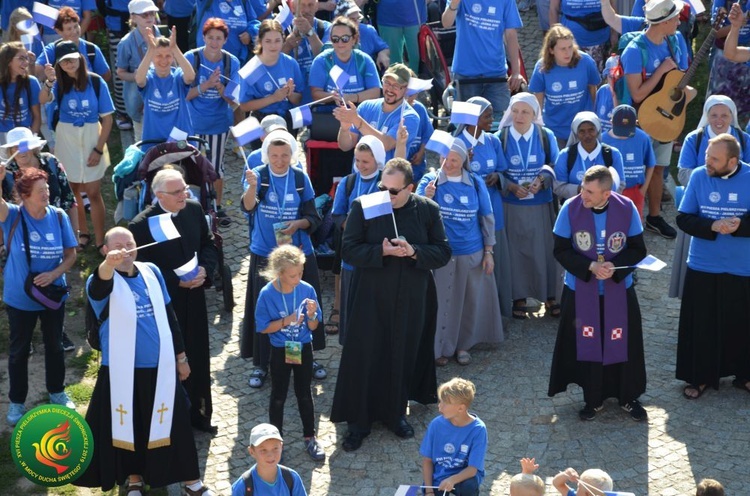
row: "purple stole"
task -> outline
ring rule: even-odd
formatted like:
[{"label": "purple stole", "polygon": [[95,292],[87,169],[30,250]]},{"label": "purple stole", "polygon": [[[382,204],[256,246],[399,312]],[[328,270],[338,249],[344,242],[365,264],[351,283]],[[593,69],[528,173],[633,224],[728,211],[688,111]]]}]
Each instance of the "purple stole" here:
[{"label": "purple stole", "polygon": [[[615,283],[611,278],[604,280],[604,326],[602,330],[599,299],[599,280],[593,277],[587,282],[577,278],[575,282],[576,341],[578,361],[599,362],[608,365],[628,361],[627,344],[627,302],[625,282]],[[597,234],[592,210],[584,207],[580,195],[571,200],[568,211],[574,249],[591,260],[601,262],[611,260],[625,248],[633,211],[632,206],[619,195],[611,193],[606,213],[606,226],[604,254],[597,254]]]}]

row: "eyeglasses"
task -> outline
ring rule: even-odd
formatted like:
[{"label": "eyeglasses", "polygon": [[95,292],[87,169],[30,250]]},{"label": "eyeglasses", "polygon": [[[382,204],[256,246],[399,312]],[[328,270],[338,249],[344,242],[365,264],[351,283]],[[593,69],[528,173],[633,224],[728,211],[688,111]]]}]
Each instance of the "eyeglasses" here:
[{"label": "eyeglasses", "polygon": [[347,43],[354,37],[351,35],[345,35],[341,36],[331,36],[330,39],[333,44],[336,44],[340,42],[343,43]]},{"label": "eyeglasses", "polygon": [[399,189],[391,188],[386,187],[382,182],[378,182],[378,189],[381,191],[385,191],[387,190],[391,196],[395,196],[399,194],[401,192],[408,188],[408,185],[405,186]]},{"label": "eyeglasses", "polygon": [[386,89],[386,88],[395,91],[401,91],[405,89],[407,85],[400,85],[389,82],[385,77],[382,81],[383,88]]},{"label": "eyeglasses", "polygon": [[189,188],[190,187],[186,186],[182,189],[181,189],[173,191],[163,191],[163,193],[173,196],[178,196],[189,193]]},{"label": "eyeglasses", "polygon": [[14,59],[17,59],[23,62],[29,62],[29,60],[30,60],[28,56],[15,56]]}]

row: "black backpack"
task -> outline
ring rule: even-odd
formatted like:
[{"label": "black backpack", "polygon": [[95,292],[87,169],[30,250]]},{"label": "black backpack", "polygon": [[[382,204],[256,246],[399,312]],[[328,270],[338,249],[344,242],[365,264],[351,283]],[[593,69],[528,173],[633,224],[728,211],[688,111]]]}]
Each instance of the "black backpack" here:
[{"label": "black backpack", "polygon": [[[288,468],[282,465],[278,465],[280,470],[284,481],[288,489],[290,494],[293,494],[294,483],[294,479],[292,471]],[[251,469],[242,474],[242,478],[245,484],[245,496],[252,496],[254,493],[254,486],[253,479],[251,475]]]},{"label": "black backpack", "polygon": [[[534,124],[541,141],[545,155],[545,159],[544,164],[551,165],[551,160],[550,145],[548,137],[542,126],[538,124]],[[503,151],[506,152],[510,126],[506,126],[501,129],[499,137],[501,141]]]},{"label": "black backpack", "polygon": [[[741,138],[737,140],[740,147],[740,155],[742,155],[742,150],[746,149],[745,136],[742,130],[732,125],[732,129],[734,129],[736,134]],[[700,149],[705,129],[705,128],[700,128],[697,134],[695,144],[695,149],[697,155]]]},{"label": "black backpack", "polygon": [[[191,53],[194,55],[193,62],[193,68],[196,76],[191,86],[194,87],[201,83],[198,76],[200,70],[202,61],[201,62],[200,48],[195,48],[184,54]],[[226,80],[231,80],[231,57],[229,53],[223,49],[221,50],[223,57],[223,70],[222,74]]]},{"label": "black backpack", "polygon": [[[60,110],[59,110],[63,95],[61,89],[61,87],[58,83],[58,90],[56,96],[56,107],[54,111],[52,121],[49,126],[51,130],[55,130],[57,125],[59,121]],[[95,73],[91,72],[89,74],[89,82],[92,86],[94,90],[97,100],[97,106],[100,94],[100,87],[103,83],[102,82],[102,77]]]},{"label": "black backpack", "polygon": [[[573,168],[578,157],[578,148],[577,144],[573,146],[568,148],[567,167],[568,175],[570,174]],[[613,163],[612,150],[610,146],[600,142],[601,146],[601,153],[603,157],[604,164],[607,168],[611,167]]]},{"label": "black backpack", "polygon": [[109,317],[109,305],[105,306],[100,316],[97,316],[87,296],[86,298],[85,303],[85,321],[86,339],[91,348],[95,350],[101,351],[101,346],[99,332],[101,325]]}]

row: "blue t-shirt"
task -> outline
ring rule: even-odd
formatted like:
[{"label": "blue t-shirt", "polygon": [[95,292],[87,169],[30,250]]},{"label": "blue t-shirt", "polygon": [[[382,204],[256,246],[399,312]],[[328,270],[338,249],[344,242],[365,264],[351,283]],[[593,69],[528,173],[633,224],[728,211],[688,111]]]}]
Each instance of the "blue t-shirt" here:
[{"label": "blue t-shirt", "polygon": [[[37,78],[33,76],[29,76],[29,93],[24,89],[20,90],[17,112],[14,97],[16,93],[16,81],[10,83],[5,91],[0,85],[0,132],[7,132],[16,127],[25,127],[30,128],[32,123],[33,117],[31,111],[31,107],[39,105],[40,84]],[[9,105],[6,108],[6,99]]]},{"label": "blue t-shirt", "polygon": [[[645,70],[645,74],[646,78],[650,77],[656,69],[666,58],[671,57],[670,47],[667,45],[668,41],[664,40],[660,45],[655,45],[645,35],[641,36],[646,47],[647,59]],[[628,45],[623,52],[621,58],[621,62],[625,74],[642,74],[642,70],[644,69],[641,49],[633,39]],[[677,65],[680,70],[686,70],[688,66],[688,54],[686,48],[683,47],[684,39],[680,34],[675,39],[677,42],[677,54],[678,58]]]},{"label": "blue t-shirt", "polygon": [[569,135],[571,122],[578,112],[595,110],[589,89],[591,85],[596,86],[601,82],[601,76],[594,60],[586,53],[580,52],[581,59],[575,68],[565,67],[555,65],[550,71],[543,71],[541,59],[537,62],[529,84],[529,91],[533,93],[544,93],[543,113],[545,126],[552,130],[559,139],[566,139]]},{"label": "blue t-shirt", "polygon": [[419,26],[427,22],[427,9],[425,0],[380,0],[377,4],[377,23],[379,26],[398,27],[402,27]]},{"label": "blue t-shirt", "polygon": [[[493,134],[486,133],[482,131],[478,137],[476,143],[473,147],[473,155],[469,167],[471,171],[479,176],[483,181],[489,174],[494,173],[501,174],[508,168],[499,138]],[[495,222],[495,230],[500,232],[504,227],[504,217],[502,201],[502,196],[498,188],[499,182],[496,185],[488,188],[491,204]],[[457,137],[463,141],[467,149],[472,149],[473,136],[465,130]]]},{"label": "blue t-shirt", "polygon": [[309,86],[319,88],[327,92],[331,92],[337,89],[329,74],[332,67],[331,61],[349,75],[349,79],[341,89],[341,93],[348,94],[358,93],[371,88],[382,88],[377,68],[371,57],[359,50],[353,50],[350,59],[345,63],[338,58],[332,48],[323,51],[313,60],[309,76]]},{"label": "blue t-shirt", "polygon": [[610,88],[609,83],[604,83],[597,91],[594,107],[601,124],[601,133],[605,134],[611,129],[612,125],[611,121],[614,108],[614,102],[611,88]]},{"label": "blue t-shirt", "polygon": [[[693,171],[679,207],[679,212],[715,220],[734,216],[742,218],[750,212],[750,167],[745,163],[741,163],[739,172],[728,179],[709,176],[704,165]],[[747,255],[750,251],[750,238],[717,233],[714,240],[692,237],[687,260],[688,266],[694,270],[711,273],[728,273],[745,277],[750,276],[750,259]]]},{"label": "blue t-shirt", "polygon": [[[45,218],[35,219],[23,209],[23,215],[28,229],[31,260],[31,268],[27,262],[24,246],[23,226],[20,219],[11,241],[10,252],[4,271],[3,299],[6,305],[20,310],[31,311],[46,310],[43,306],[29,298],[23,289],[26,278],[30,272],[39,273],[52,271],[62,264],[64,249],[76,247],[78,244],[67,214],[62,211],[62,220],[60,220],[55,207],[47,206]],[[22,208],[14,204],[8,204],[8,215],[5,221],[0,223],[6,244],[14,221],[22,212]],[[66,286],[65,273],[52,283],[61,286]]]},{"label": "blue t-shirt", "polygon": [[[724,9],[728,12],[732,2],[727,2],[724,0],[714,0],[711,9],[711,20],[712,26],[716,19],[719,9]],[[746,21],[739,31],[738,46],[747,46],[750,42],[750,26]],[[750,5],[746,2],[738,2],[744,14],[750,11]],[[721,26],[722,27],[730,26],[729,16],[727,15]]]},{"label": "blue t-shirt", "polygon": [[[597,254],[603,254],[605,249],[605,243],[609,236],[618,233],[607,233],[606,228],[606,221],[609,210],[605,210],[602,214],[594,214],[594,222],[596,233],[596,250]],[[572,235],[568,210],[571,198],[563,204],[557,218],[553,231],[555,235],[565,238],[570,238]],[[643,230],[639,214],[634,204],[628,198],[627,201],[633,209],[631,220],[626,237],[636,236],[642,234]],[[571,289],[575,291],[576,277],[566,270],[564,278],[565,285]],[[632,284],[632,273],[625,278],[625,285],[628,289]],[[600,295],[604,293],[604,281],[598,281]]]},{"label": "blue t-shirt", "polygon": [[[308,38],[303,37],[300,42],[297,48],[292,52],[300,67],[306,79],[309,75],[311,66],[315,57],[313,55]],[[331,23],[314,17],[314,23],[313,28],[318,36],[322,31],[323,35],[320,41],[324,43],[329,39],[330,35]]]},{"label": "blue t-shirt", "polygon": [[139,30],[133,29],[121,39],[118,44],[117,51],[116,67],[132,73],[136,72],[148,49],[147,44]]},{"label": "blue t-shirt", "polygon": [[562,0],[560,6],[560,23],[570,29],[574,36],[577,43],[580,47],[591,47],[603,44],[609,40],[610,34],[610,28],[607,26],[601,29],[590,31],[580,24],[568,17],[584,17],[590,14],[597,14],[601,12],[601,4],[599,0]]},{"label": "blue t-shirt", "polygon": [[[310,343],[312,339],[311,329],[309,329],[306,305],[307,300],[318,300],[315,290],[310,284],[301,280],[290,294],[283,294],[274,286],[273,282],[268,282],[260,291],[255,310],[256,332],[260,333],[269,326],[271,322],[295,314],[303,314],[303,320],[300,325],[290,324],[279,331],[269,334],[271,345],[278,348],[283,348],[286,341],[296,341],[303,344]],[[318,321],[322,320],[322,310],[318,304],[316,315]]]},{"label": "blue t-shirt", "polygon": [[[580,150],[569,174],[567,164],[569,150],[569,146],[560,151],[554,166],[555,175],[558,182],[572,184],[581,185],[585,171],[595,165],[605,165],[600,147],[599,152],[593,160],[589,159],[584,160]],[[620,178],[620,184],[629,184],[625,180],[622,155],[615,147],[612,151],[612,166]],[[613,190],[616,188],[613,183]],[[579,146],[577,144],[572,146]]]},{"label": "blue t-shirt", "polygon": [[[469,173],[464,173],[461,182],[448,181],[438,184],[433,199],[440,207],[447,238],[454,255],[466,255],[475,253],[483,249],[484,243],[479,217],[493,214],[491,201],[484,181],[475,174]],[[423,196],[428,183],[436,179],[438,173],[432,172],[424,175],[417,188],[416,193]]]},{"label": "blue t-shirt", "polygon": [[[293,79],[296,93],[302,93],[306,83],[302,75],[298,62],[293,58],[281,52],[276,64],[269,66],[263,65],[257,70],[263,72],[259,79],[250,86],[244,78],[241,83],[240,94],[240,102],[244,103],[248,101],[263,98],[272,94],[287,83],[287,79]],[[283,116],[293,105],[286,99],[279,102],[273,103],[259,110],[265,114],[275,114]]]},{"label": "blue t-shirt", "polygon": [[656,159],[650,137],[645,132],[637,127],[635,135],[629,138],[622,139],[612,136],[609,132],[602,135],[602,142],[616,148],[620,153],[623,160],[623,166],[626,184],[630,187],[644,184],[646,169],[656,165]]},{"label": "blue t-shirt", "polygon": [[[90,79],[84,91],[79,91],[72,87],[70,91],[62,95],[59,112],[59,122],[72,124],[76,126],[82,126],[86,123],[99,123],[99,117],[114,112],[114,105],[107,85],[104,81],[100,81],[98,99]],[[60,91],[59,81],[55,81],[53,89],[53,96],[56,99],[57,92]]]},{"label": "blue t-shirt", "polygon": [[129,30],[128,26],[125,21],[129,20],[129,14],[128,5],[130,0],[107,0],[107,7],[113,11],[122,12],[123,16],[117,15],[105,15],[105,23],[108,30],[124,34]]},{"label": "blue t-shirt", "polygon": [[[93,72],[101,76],[103,76],[111,70],[103,54],[98,46],[79,38],[79,52],[87,64],[88,71]],[[37,64],[44,66],[48,62],[54,66],[56,62],[55,47],[55,42],[47,44],[44,48],[43,53],[37,57]],[[95,53],[93,64],[88,54],[87,44],[93,45]]]},{"label": "blue t-shirt", "polygon": [[10,14],[18,7],[25,7],[29,12],[33,12],[33,4],[35,0],[6,0],[0,3],[0,28],[5,32],[9,27]]},{"label": "blue t-shirt", "polygon": [[[273,225],[278,222],[296,220],[300,218],[300,204],[314,199],[315,195],[309,178],[305,176],[304,190],[300,193],[295,188],[295,173],[290,168],[284,176],[280,177],[276,176],[269,170],[270,184],[265,192],[264,197],[256,207],[254,213],[254,222],[249,249],[253,253],[267,258],[277,245]],[[292,244],[301,248],[304,253],[309,256],[314,252],[308,232],[302,230],[297,230],[292,237]],[[253,172],[260,178],[259,168],[254,168]]]},{"label": "blue t-shirt", "polygon": [[[707,125],[703,130],[703,136],[698,150],[696,152],[696,140],[698,139],[699,129],[691,131],[685,138],[678,160],[678,168],[693,169],[705,164],[705,155],[708,145],[708,141],[712,136]],[[741,135],[738,134],[734,127],[729,127],[728,133],[734,136],[740,144],[741,150],[740,158],[742,162],[750,163],[750,136],[745,132],[740,131]]]},{"label": "blue t-shirt", "polygon": [[[507,66],[504,39],[504,30],[509,29],[520,29],[523,25],[515,2],[511,1],[491,0],[475,0],[471,2],[462,1],[459,5],[456,15],[456,38],[452,69],[453,73],[468,77],[505,77],[507,73]],[[451,6],[446,5],[446,10]]]},{"label": "blue t-shirt", "polygon": [[[136,310],[136,340],[134,368],[154,368],[158,366],[159,358],[160,340],[152,303],[148,293],[145,281],[139,273],[136,277],[122,277],[125,281],[135,296]],[[102,365],[109,366],[109,317],[102,322],[99,330],[101,349]],[[169,304],[171,300],[161,273],[157,266],[151,263],[146,263],[156,276],[161,286],[165,305]],[[89,296],[89,300],[96,315],[100,316],[103,311],[109,304],[110,294],[102,300],[95,300]],[[88,279],[86,287],[88,295],[90,285],[95,275],[91,274]]]},{"label": "blue t-shirt", "polygon": [[254,10],[251,4],[245,0],[212,0],[209,9],[205,7],[209,0],[197,0],[197,12],[203,12],[203,16],[196,25],[200,27],[196,34],[196,47],[206,46],[202,31],[202,27],[208,18],[222,18],[229,29],[229,35],[223,49],[234,55],[243,63],[250,58],[249,45],[243,45],[239,38],[242,33],[248,33],[251,40],[255,40],[261,23],[257,19],[258,15]]},{"label": "blue t-shirt", "polygon": [[75,10],[75,11],[82,20],[84,11],[93,11],[97,10],[96,4],[96,0],[46,0],[44,3],[59,10],[63,7],[69,7]]},{"label": "blue t-shirt", "polygon": [[[503,153],[504,163],[508,166],[504,172],[505,177],[516,184],[531,184],[542,172],[546,157],[542,141],[539,135],[535,130],[530,143],[522,136],[518,143],[509,129],[506,148]],[[502,196],[503,201],[511,204],[522,205],[532,205],[545,204],[552,201],[552,187],[538,191],[532,198],[520,199],[513,194]],[[541,129],[546,133],[549,144],[549,161],[554,164],[559,152],[556,140],[552,132],[546,128]]]},{"label": "blue t-shirt", "polygon": [[[264,481],[257,473],[255,464],[251,469],[251,476],[253,481],[254,493],[260,496],[307,496],[303,482],[297,472],[291,469],[294,481],[293,488],[291,494],[284,480],[280,468],[278,469],[276,479],[273,485]],[[245,496],[246,492],[246,484],[241,476],[232,485],[232,496]]]},{"label": "blue t-shirt", "polygon": [[[262,150],[260,148],[251,152],[247,156],[247,161],[244,169],[242,173],[241,182],[243,189],[243,191],[247,189],[248,185],[246,181],[245,171],[254,169],[259,166],[263,165],[262,156]],[[307,173],[301,162],[298,161],[294,166],[306,173]]]},{"label": "blue t-shirt", "polygon": [[[173,128],[178,128],[191,136],[194,132],[190,110],[186,97],[190,87],[184,83],[182,69],[173,67],[170,70],[170,74],[163,78],[158,76],[152,66],[147,74],[145,87],[139,89],[144,102],[143,140],[157,140],[166,142]],[[144,152],[153,145],[145,145],[141,148]]]},{"label": "blue t-shirt", "polygon": [[[225,133],[233,123],[233,112],[231,107],[219,94],[218,89],[211,88],[187,103],[191,109],[191,115],[196,116],[193,122],[194,131],[199,134],[214,135]],[[206,59],[201,47],[200,52],[201,67],[196,72],[196,78],[193,85],[198,85],[208,80],[215,69],[219,68],[221,76],[221,82],[226,86],[227,82],[224,78],[225,71],[223,62],[224,58],[223,53],[218,62],[212,62]],[[235,83],[240,84],[240,79],[238,72],[240,65],[239,60],[234,56],[230,54],[230,65],[229,76]],[[194,66],[195,55],[192,50],[184,55],[189,63]]]},{"label": "blue t-shirt", "polygon": [[[427,109],[419,100],[415,99],[412,106],[417,113],[420,119],[418,134],[414,137],[414,141],[407,152],[407,156],[410,161],[423,145],[428,142],[434,131],[433,125]],[[412,164],[414,176],[414,181],[418,183],[426,170],[426,152],[420,164]]]},{"label": "blue t-shirt", "polygon": [[[379,52],[389,48],[387,44],[379,35],[377,31],[373,26],[363,23],[359,23],[359,42],[356,48],[357,48],[370,56],[374,60],[376,59]],[[330,43],[331,23],[326,23],[328,24],[325,31],[324,38],[320,40],[324,43]]]},{"label": "blue t-shirt", "polygon": [[[332,216],[340,215],[347,216],[350,210],[353,201],[363,195],[378,192],[378,175],[370,179],[366,180],[361,177],[359,173],[356,173],[356,179],[350,195],[346,198],[346,176],[339,182],[335,194],[332,209]],[[354,267],[342,260],[342,268],[353,271]]]},{"label": "blue t-shirt", "polygon": [[[398,127],[403,114],[403,120],[409,136],[407,140],[406,149],[410,150],[415,139],[418,133],[420,122],[419,116],[413,108],[407,103],[388,113],[383,112],[383,98],[363,101],[357,108],[358,115],[367,122],[375,129],[384,134],[396,140],[397,138]],[[395,153],[395,147],[386,152],[385,158],[386,162],[394,157]],[[360,131],[353,126],[349,129],[353,133],[361,135]]]},{"label": "blue t-shirt", "polygon": [[166,14],[171,17],[190,17],[191,14],[196,4],[196,0],[165,0],[163,9]]},{"label": "blue t-shirt", "polygon": [[621,35],[631,32],[644,30],[646,27],[646,21],[645,17],[641,16],[629,17],[631,16],[621,16]]},{"label": "blue t-shirt", "polygon": [[478,484],[481,485],[485,475],[484,464],[488,442],[487,430],[484,422],[475,415],[470,414],[473,418],[472,422],[462,427],[456,426],[442,416],[437,417],[431,421],[420,446],[420,456],[431,459],[433,464],[433,486],[437,486],[445,479],[460,472],[469,466],[477,469]]}]

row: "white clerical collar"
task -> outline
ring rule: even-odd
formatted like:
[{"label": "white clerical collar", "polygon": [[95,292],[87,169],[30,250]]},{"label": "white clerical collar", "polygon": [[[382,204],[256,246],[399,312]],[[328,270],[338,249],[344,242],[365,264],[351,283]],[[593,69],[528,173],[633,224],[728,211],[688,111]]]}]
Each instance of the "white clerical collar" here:
[{"label": "white clerical collar", "polygon": [[722,179],[727,180],[733,176],[736,173],[740,166],[739,161],[737,165],[731,172],[719,177]]},{"label": "white clerical collar", "polygon": [[510,130],[511,136],[518,142],[523,136],[529,143],[533,135],[534,127],[535,126],[531,125],[528,131],[523,134],[521,134],[516,130],[514,126],[510,125]]},{"label": "white clerical collar", "polygon": [[370,174],[365,176],[365,175],[360,174],[361,179],[364,180],[369,180],[374,178],[378,175],[379,171],[379,170],[376,169],[373,173]]},{"label": "white clerical collar", "polygon": [[601,145],[598,141],[596,148],[590,153],[585,150],[580,142],[577,144],[579,156],[583,160],[595,160],[601,152]]},{"label": "white clerical collar", "polygon": [[159,199],[158,203],[161,209],[166,213],[170,213],[172,217],[176,217],[179,213],[179,211],[175,212],[173,212],[168,209],[164,206],[160,200]]},{"label": "white clerical collar", "polygon": [[473,135],[469,133],[467,129],[464,129],[462,135],[463,133],[464,138],[473,146],[475,146],[477,142],[484,144],[485,139],[484,135],[484,131],[479,131],[479,136],[475,139]]}]

